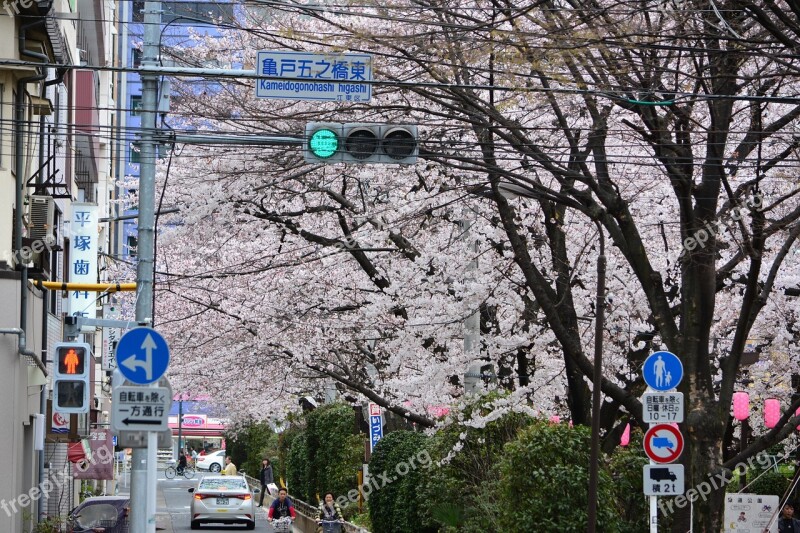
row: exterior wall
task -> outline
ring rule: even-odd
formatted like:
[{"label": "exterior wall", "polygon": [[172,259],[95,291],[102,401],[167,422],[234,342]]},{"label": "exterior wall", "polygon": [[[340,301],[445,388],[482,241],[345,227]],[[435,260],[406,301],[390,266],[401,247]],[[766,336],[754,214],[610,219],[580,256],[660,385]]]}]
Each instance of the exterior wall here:
[{"label": "exterior wall", "polygon": [[[3,400],[0,404],[0,419],[3,429],[0,433],[0,446],[7,451],[8,459],[0,489],[0,531],[23,531],[23,517],[35,515],[35,503],[18,499],[20,495],[25,495],[38,484],[37,462],[33,459],[32,416],[39,412],[39,399],[40,385],[29,385],[29,367],[26,359],[18,354],[17,335],[0,335],[0,364],[4,370],[0,374],[0,388],[3,392]],[[20,302],[20,282],[13,272],[3,272],[0,276],[0,302]],[[19,305],[5,305],[0,307],[0,328],[15,327],[19,326]],[[28,324],[32,326],[40,324],[42,309],[42,299],[34,291],[29,291]],[[27,338],[28,348],[38,353],[41,346],[40,335],[29,334]],[[32,327],[28,331],[36,330]]]},{"label": "exterior wall", "polygon": [[[11,104],[14,82],[13,77],[7,72],[0,70],[0,116],[3,134],[0,143],[0,210],[3,214],[0,218],[0,261],[5,261],[9,266],[12,262],[12,232],[13,220],[9,206],[13,205],[15,194],[15,181],[11,170],[14,159],[11,150],[12,146],[11,139],[12,129],[9,124],[12,117],[12,108]],[[9,18],[0,16],[0,35],[2,35],[2,27]],[[0,58],[4,52],[0,50]]]}]

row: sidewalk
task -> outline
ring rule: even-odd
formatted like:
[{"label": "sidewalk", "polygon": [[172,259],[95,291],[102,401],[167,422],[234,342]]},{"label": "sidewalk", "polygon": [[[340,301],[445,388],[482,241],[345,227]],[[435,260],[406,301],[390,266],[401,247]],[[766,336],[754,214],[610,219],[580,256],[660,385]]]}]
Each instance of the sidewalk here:
[{"label": "sidewalk", "polygon": [[[174,533],[170,512],[166,502],[163,489],[162,484],[157,482],[156,505],[156,531],[162,531],[170,533]],[[130,496],[130,488],[129,473],[124,474],[125,480],[120,477],[117,484],[119,496]],[[123,486],[123,481],[127,481],[127,486]]]}]

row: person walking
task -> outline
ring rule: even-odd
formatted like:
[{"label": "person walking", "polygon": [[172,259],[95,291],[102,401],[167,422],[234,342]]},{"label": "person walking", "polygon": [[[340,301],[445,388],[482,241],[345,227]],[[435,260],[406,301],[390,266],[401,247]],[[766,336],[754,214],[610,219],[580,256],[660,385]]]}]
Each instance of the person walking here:
[{"label": "person walking", "polygon": [[221,475],[228,475],[233,476],[237,475],[237,467],[233,464],[231,456],[226,456],[225,461],[226,465],[224,469],[222,470]]},{"label": "person walking", "polygon": [[261,486],[261,492],[258,507],[263,507],[263,502],[265,494],[268,490],[268,485],[274,483],[274,477],[271,463],[268,458],[263,458],[262,463],[262,467],[259,474],[259,478]]},{"label": "person walking", "polygon": [[782,509],[781,516],[778,521],[778,529],[779,533],[800,533],[800,520],[794,518],[794,508],[792,504],[786,503]]}]

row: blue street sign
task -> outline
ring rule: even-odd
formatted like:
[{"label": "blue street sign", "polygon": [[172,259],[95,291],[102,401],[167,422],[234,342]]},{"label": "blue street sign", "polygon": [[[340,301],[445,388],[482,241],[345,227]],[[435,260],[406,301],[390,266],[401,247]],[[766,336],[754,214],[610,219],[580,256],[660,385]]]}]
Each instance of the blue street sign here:
[{"label": "blue street sign", "polygon": [[115,448],[117,445],[117,435],[113,435],[112,438],[112,444]]},{"label": "blue street sign", "polygon": [[382,437],[383,435],[383,429],[381,410],[379,405],[372,403],[369,404],[370,436],[370,452],[373,452],[375,446]]},{"label": "blue street sign", "polygon": [[666,351],[660,351],[652,354],[645,360],[642,371],[644,379],[647,385],[653,389],[660,391],[667,391],[676,388],[681,381],[683,376],[683,367],[679,358],[673,353]]},{"label": "blue street sign", "polygon": [[131,330],[124,334],[117,345],[116,354],[118,368],[125,378],[136,384],[148,384],[159,380],[165,372],[169,364],[169,348],[163,337],[155,330],[143,327],[139,327]]},{"label": "blue street sign", "polygon": [[266,77],[256,81],[256,97],[319,101],[368,102],[371,97],[372,68],[373,64],[372,56],[367,54],[351,54],[339,53],[329,54],[289,51],[266,50],[257,52],[256,72]]}]

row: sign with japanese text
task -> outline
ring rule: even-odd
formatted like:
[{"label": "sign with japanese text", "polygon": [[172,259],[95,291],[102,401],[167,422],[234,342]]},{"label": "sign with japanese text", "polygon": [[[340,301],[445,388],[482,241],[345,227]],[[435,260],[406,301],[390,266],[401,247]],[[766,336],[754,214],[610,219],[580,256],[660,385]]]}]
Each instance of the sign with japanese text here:
[{"label": "sign with japanese text", "polygon": [[372,56],[365,54],[322,54],[303,52],[275,51],[259,51],[257,55],[256,72],[266,78],[257,80],[256,89],[256,96],[262,98],[276,98],[300,100],[365,102],[371,99]]},{"label": "sign with japanese text", "polygon": [[762,495],[743,493],[728,493],[725,498],[724,519],[724,533],[777,533],[778,529],[779,503],[779,497],[771,495]]},{"label": "sign with japanese text", "polygon": [[[98,205],[88,203],[73,203],[69,231],[70,235],[69,250],[66,255],[69,259],[67,280],[72,283],[98,283],[98,272],[97,265],[99,240],[98,225]],[[96,315],[95,303],[97,296],[95,292],[74,290],[69,292],[69,315],[95,319]],[[95,326],[83,328],[81,332],[94,332]]]},{"label": "sign with japanese text", "polygon": [[[103,371],[112,371],[117,367],[114,351],[121,337],[121,328],[109,327],[102,327],[102,362],[101,367]],[[103,319],[118,320],[120,316],[119,308],[114,304],[105,304],[103,307]]]},{"label": "sign with japanese text", "polygon": [[373,451],[375,446],[382,437],[383,435],[383,425],[380,405],[373,403],[369,403],[369,410],[370,432],[370,453]]},{"label": "sign with japanese text", "polygon": [[648,423],[679,423],[683,422],[684,416],[684,408],[683,393],[676,392],[666,393],[645,392],[642,397],[642,409],[643,422]]},{"label": "sign with japanese text", "polygon": [[685,488],[684,473],[684,466],[680,464],[667,464],[663,465],[645,465],[643,468],[643,487],[645,495],[662,496],[673,496],[684,493]]},{"label": "sign with japanese text", "polygon": [[114,449],[112,439],[111,431],[104,429],[92,429],[89,434],[88,443],[90,452],[85,459],[77,462],[73,474],[75,479],[88,479],[109,480],[113,479],[113,453]]},{"label": "sign with japanese text", "polygon": [[113,415],[112,420],[113,428],[118,431],[130,431],[134,430],[147,431],[162,431],[168,429],[168,418],[172,400],[170,388],[164,387],[121,386],[113,388]]}]

